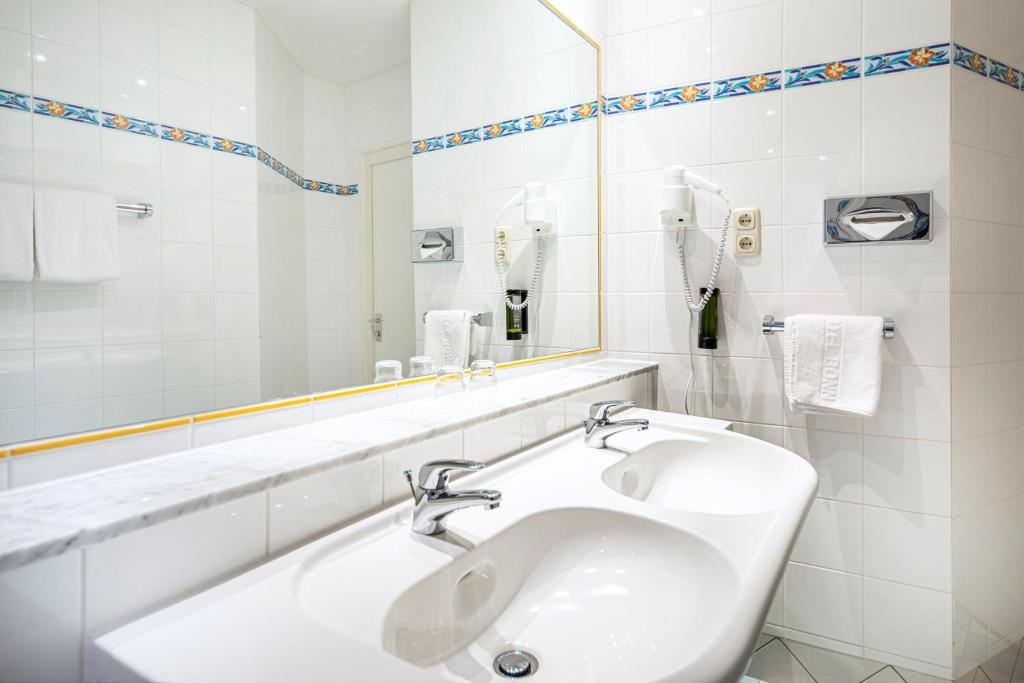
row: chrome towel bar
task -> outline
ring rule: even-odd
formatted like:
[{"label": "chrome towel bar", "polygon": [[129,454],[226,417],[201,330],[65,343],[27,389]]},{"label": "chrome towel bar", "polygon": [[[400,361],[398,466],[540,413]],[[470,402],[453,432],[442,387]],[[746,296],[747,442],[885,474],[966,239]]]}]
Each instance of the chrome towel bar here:
[{"label": "chrome towel bar", "polygon": [[131,204],[116,203],[117,212],[135,213],[140,220],[151,216],[154,214],[154,209],[152,204],[145,203]]},{"label": "chrome towel bar", "polygon": [[[776,322],[774,316],[766,315],[762,321],[762,333],[765,335],[773,335],[778,332],[780,333],[785,331],[785,326],[784,322]],[[883,319],[883,339],[893,339],[895,336],[895,323],[893,319],[887,317]]]},{"label": "chrome towel bar", "polygon": [[[472,315],[472,322],[482,327],[493,327],[493,323],[494,317],[492,312],[476,313]],[[422,315],[422,319],[425,323],[426,317],[426,311]]]}]

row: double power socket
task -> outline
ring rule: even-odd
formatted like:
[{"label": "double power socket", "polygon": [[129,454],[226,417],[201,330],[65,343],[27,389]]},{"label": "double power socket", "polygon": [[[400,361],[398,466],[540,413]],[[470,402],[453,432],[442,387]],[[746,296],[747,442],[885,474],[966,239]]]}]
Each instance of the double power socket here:
[{"label": "double power socket", "polygon": [[759,208],[742,208],[732,210],[730,218],[730,226],[733,230],[734,255],[739,256],[756,256],[761,254],[761,213]]},{"label": "double power socket", "polygon": [[510,262],[510,239],[511,229],[507,226],[500,226],[495,228],[495,261],[496,265],[509,266]]}]

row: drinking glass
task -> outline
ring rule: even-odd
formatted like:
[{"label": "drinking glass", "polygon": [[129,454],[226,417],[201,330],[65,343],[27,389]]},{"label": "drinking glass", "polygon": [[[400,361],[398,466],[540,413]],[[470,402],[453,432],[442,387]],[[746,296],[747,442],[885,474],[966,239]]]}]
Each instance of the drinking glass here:
[{"label": "drinking glass", "polygon": [[446,396],[461,395],[465,390],[465,377],[462,366],[448,365],[439,368],[437,372],[437,378],[435,384],[435,397],[440,398]]},{"label": "drinking glass", "polygon": [[494,386],[497,382],[496,365],[494,361],[485,359],[476,360],[471,363],[469,381],[472,388],[481,388],[490,386]]},{"label": "drinking glass", "polygon": [[402,366],[401,361],[395,360],[382,360],[375,363],[375,372],[374,383],[378,383],[398,381],[402,379]]}]

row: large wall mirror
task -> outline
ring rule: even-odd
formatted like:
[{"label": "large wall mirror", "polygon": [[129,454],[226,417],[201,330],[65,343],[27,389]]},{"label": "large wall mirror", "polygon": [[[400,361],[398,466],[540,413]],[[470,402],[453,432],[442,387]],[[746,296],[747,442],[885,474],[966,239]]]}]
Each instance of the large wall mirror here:
[{"label": "large wall mirror", "polygon": [[[216,0],[197,3],[58,3],[6,33],[0,87],[0,188],[6,193],[0,229],[28,235],[35,252],[0,261],[0,445],[235,407],[389,380],[396,370],[405,378],[480,360],[508,363],[600,347],[600,216],[599,47],[545,0],[311,0]],[[28,217],[11,210],[10,197],[27,197]]]}]

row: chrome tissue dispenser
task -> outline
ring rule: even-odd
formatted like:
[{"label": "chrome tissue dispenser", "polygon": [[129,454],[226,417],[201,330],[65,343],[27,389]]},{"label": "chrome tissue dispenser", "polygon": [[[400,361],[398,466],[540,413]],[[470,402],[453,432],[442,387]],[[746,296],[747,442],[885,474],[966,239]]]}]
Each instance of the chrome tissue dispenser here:
[{"label": "chrome tissue dispenser", "polygon": [[901,194],[879,195],[864,195],[826,198],[824,208],[824,241],[826,246],[880,243],[926,243],[932,240],[931,223],[932,192],[911,192]]},{"label": "chrome tissue dispenser", "polygon": [[411,259],[413,263],[458,262],[463,260],[462,228],[446,227],[433,229],[415,230],[411,231]]}]

